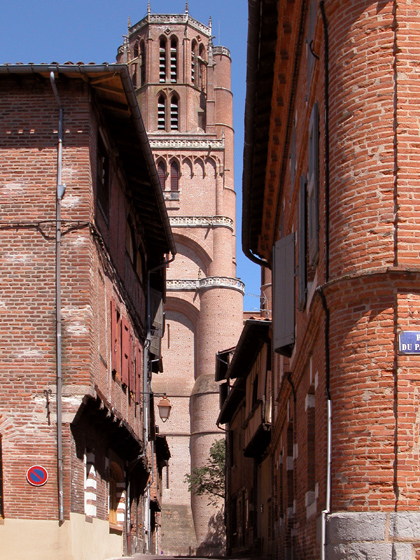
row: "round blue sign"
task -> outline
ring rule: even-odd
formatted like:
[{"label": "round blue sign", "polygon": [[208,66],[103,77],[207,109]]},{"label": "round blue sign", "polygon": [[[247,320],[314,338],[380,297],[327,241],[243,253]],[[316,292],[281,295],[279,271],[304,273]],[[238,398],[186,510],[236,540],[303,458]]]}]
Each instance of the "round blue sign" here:
[{"label": "round blue sign", "polygon": [[46,469],[41,466],[37,465],[29,468],[26,476],[29,483],[34,486],[41,486],[45,484],[48,479],[48,473]]}]

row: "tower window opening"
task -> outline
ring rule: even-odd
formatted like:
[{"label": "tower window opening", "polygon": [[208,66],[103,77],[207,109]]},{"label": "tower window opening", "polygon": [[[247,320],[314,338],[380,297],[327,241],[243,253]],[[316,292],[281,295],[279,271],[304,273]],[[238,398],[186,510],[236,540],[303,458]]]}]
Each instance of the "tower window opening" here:
[{"label": "tower window opening", "polygon": [[172,96],[171,101],[171,113],[170,117],[171,123],[171,130],[178,130],[179,128],[179,104],[178,99],[176,96]]},{"label": "tower window opening", "polygon": [[162,191],[166,190],[165,189],[166,171],[166,167],[164,162],[162,161],[160,161],[158,165],[158,175],[159,181]]},{"label": "tower window opening", "polygon": [[139,50],[137,42],[134,46],[134,58],[138,58],[139,54]]},{"label": "tower window opening", "polygon": [[200,48],[199,59],[199,75],[198,80],[199,78],[199,82],[198,84],[201,90],[205,90],[206,84],[206,74],[205,53],[205,48],[202,44]]},{"label": "tower window opening", "polygon": [[177,81],[177,43],[176,39],[172,39],[171,41],[170,54],[170,78],[172,83],[176,83]]},{"label": "tower window opening", "polygon": [[144,41],[142,41],[140,45],[140,56],[141,58],[140,62],[141,66],[141,81],[140,85],[143,86],[146,82],[146,51]]},{"label": "tower window opening", "polygon": [[170,172],[171,178],[171,190],[172,192],[180,190],[179,189],[179,167],[177,162],[174,160],[171,164],[171,174]]},{"label": "tower window opening", "polygon": [[194,41],[192,45],[191,54],[191,80],[193,84],[196,84],[197,74],[196,70],[197,54],[197,45],[195,41]]},{"label": "tower window opening", "polygon": [[166,102],[165,98],[162,94],[158,99],[158,130],[165,130],[165,122]]},{"label": "tower window opening", "polygon": [[159,59],[159,80],[162,84],[166,81],[166,41],[163,39],[160,40]]}]

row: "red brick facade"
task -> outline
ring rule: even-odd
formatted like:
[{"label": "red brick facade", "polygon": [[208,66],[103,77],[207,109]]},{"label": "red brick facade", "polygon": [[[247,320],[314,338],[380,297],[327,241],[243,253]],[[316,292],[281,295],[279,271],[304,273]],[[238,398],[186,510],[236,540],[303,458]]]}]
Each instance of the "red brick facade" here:
[{"label": "red brick facade", "polygon": [[[273,411],[272,440],[266,455],[271,462],[273,506],[271,539],[261,549],[277,558],[342,559],[369,557],[413,559],[419,550],[418,447],[418,356],[399,351],[399,334],[419,330],[418,304],[418,219],[415,201],[418,142],[417,71],[420,10],[410,2],[328,1],[281,2],[250,0],[249,61],[245,160],[243,246],[248,256],[273,271]],[[271,113],[264,112],[267,95],[271,100]],[[331,428],[331,455],[326,445]]]},{"label": "red brick facade", "polygon": [[[143,496],[148,476],[144,441],[143,348],[147,335],[147,270],[160,264],[165,254],[175,250],[157,179],[147,167],[147,150],[140,147],[145,134],[126,66],[46,66],[1,67],[1,139],[0,152],[2,175],[0,183],[1,303],[1,393],[0,426],[2,472],[0,546],[6,557],[32,558],[37,546],[46,552],[44,558],[84,558],[95,550],[96,558],[106,558],[143,550],[144,534]],[[44,487],[31,486],[25,476],[32,464],[46,467],[49,477]],[[137,154],[135,170],[126,164],[124,143],[131,134],[130,156]],[[57,204],[61,206],[61,257],[56,250]],[[60,470],[58,433],[62,431],[62,506],[60,502]],[[58,204],[56,194],[60,167],[65,192]],[[56,316],[56,278],[61,278],[61,305]],[[60,124],[59,102],[63,111],[62,160],[60,165]],[[154,275],[154,288],[164,293],[163,276]],[[113,108],[116,101],[127,116],[123,118]],[[27,536],[17,546],[16,537],[20,530]],[[132,176],[143,177],[143,187]],[[58,385],[60,363],[62,388]],[[62,405],[61,428],[58,403]],[[148,210],[139,205],[139,196]]]},{"label": "red brick facade", "polygon": [[208,460],[210,445],[224,434],[215,427],[218,411],[218,388],[214,381],[214,359],[218,349],[236,344],[242,323],[243,284],[236,277],[235,248],[235,198],[233,168],[232,96],[230,84],[230,53],[226,48],[212,45],[211,21],[208,27],[193,19],[189,13],[170,15],[156,15],[149,12],[146,17],[128,29],[128,41],[119,49],[118,60],[129,61],[137,94],[157,166],[177,247],[177,256],[167,269],[166,327],[162,344],[163,372],[154,378],[154,390],[167,394],[173,406],[170,421],[160,426],[160,431],[167,436],[171,454],[170,466],[164,476],[162,516],[162,551],[168,554],[213,554],[222,550],[224,544],[213,537],[216,509],[208,507],[207,498],[188,494],[185,475]]}]

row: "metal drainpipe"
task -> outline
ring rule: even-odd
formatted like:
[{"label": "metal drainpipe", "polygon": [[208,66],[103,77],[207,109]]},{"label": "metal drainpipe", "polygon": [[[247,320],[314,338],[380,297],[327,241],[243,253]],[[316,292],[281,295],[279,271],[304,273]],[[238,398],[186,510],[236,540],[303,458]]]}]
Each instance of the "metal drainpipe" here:
[{"label": "metal drainpipe", "polygon": [[61,328],[61,201],[66,187],[62,183],[62,160],[63,138],[63,111],[55,80],[54,72],[50,71],[50,80],[53,91],[59,110],[58,148],[57,159],[56,213],[56,268],[55,272],[56,280],[56,403],[57,425],[57,463],[59,524],[64,524],[63,489],[63,456],[62,433],[62,351]]},{"label": "metal drainpipe", "polygon": [[[326,487],[325,508],[322,512],[321,555],[321,560],[325,560],[326,556],[327,538],[327,517],[331,512],[331,477],[332,455],[332,402],[330,388],[330,348],[329,344],[330,328],[330,313],[322,287],[320,287],[319,292],[321,296],[325,314],[325,349],[326,371],[327,418],[327,458]],[[325,265],[326,269],[325,276],[325,283],[327,284],[329,280],[329,239],[330,235],[329,230],[329,216],[330,164],[329,111],[329,42],[328,23],[326,15],[324,0],[321,0],[320,4],[324,33],[324,88],[325,110],[325,256]]]},{"label": "metal drainpipe", "polygon": [[[159,270],[170,263],[176,258],[174,253],[170,259],[153,268],[148,271],[147,292],[147,335],[144,347],[143,368],[143,388],[144,418],[144,438],[145,454],[149,436],[150,396],[152,389],[148,387],[149,365],[149,351],[151,339],[151,313],[150,290],[150,282],[151,274]],[[154,466],[153,462],[154,442],[151,442],[152,462],[152,478],[147,485],[145,499],[145,506],[143,530],[143,543],[146,544],[146,530],[148,531],[147,546],[146,552],[150,552],[151,540],[151,520],[150,497],[150,488],[154,481]]]}]

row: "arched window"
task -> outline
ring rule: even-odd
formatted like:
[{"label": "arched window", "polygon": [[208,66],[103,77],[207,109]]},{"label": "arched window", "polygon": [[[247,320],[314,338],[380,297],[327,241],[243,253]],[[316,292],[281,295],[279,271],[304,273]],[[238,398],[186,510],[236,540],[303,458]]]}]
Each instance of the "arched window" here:
[{"label": "arched window", "polygon": [[171,191],[178,191],[179,189],[179,167],[177,162],[172,160],[171,165],[171,171],[170,175],[171,179]]},{"label": "arched window", "polygon": [[179,101],[177,96],[176,95],[172,95],[171,99],[170,116],[170,126],[171,130],[179,130]]},{"label": "arched window", "polygon": [[160,39],[159,48],[159,82],[163,83],[166,82],[166,39],[162,38]]},{"label": "arched window", "polygon": [[166,173],[166,167],[164,162],[162,161],[161,160],[158,164],[158,176],[160,184],[162,191],[166,190],[165,189]]},{"label": "arched window", "polygon": [[134,46],[134,58],[138,58],[139,54],[139,48],[137,42]]},{"label": "arched window", "polygon": [[144,41],[141,41],[140,48],[140,53],[141,61],[140,59],[141,71],[141,81],[140,85],[143,86],[146,82],[146,52],[145,45]]},{"label": "arched window", "polygon": [[206,50],[203,44],[200,46],[199,57],[199,66],[198,64],[199,78],[198,85],[200,89],[205,90],[206,86],[206,66],[205,62],[206,56]]},{"label": "arched window", "polygon": [[197,75],[196,74],[196,67],[197,49],[197,45],[196,41],[192,41],[191,52],[191,80],[193,84],[196,84]]},{"label": "arched window", "polygon": [[164,95],[160,95],[158,99],[157,115],[158,117],[158,127],[157,125],[158,130],[165,130],[165,125],[166,103],[166,99]]},{"label": "arched window", "polygon": [[177,42],[176,38],[172,38],[171,40],[170,47],[170,80],[173,84],[177,82]]}]

